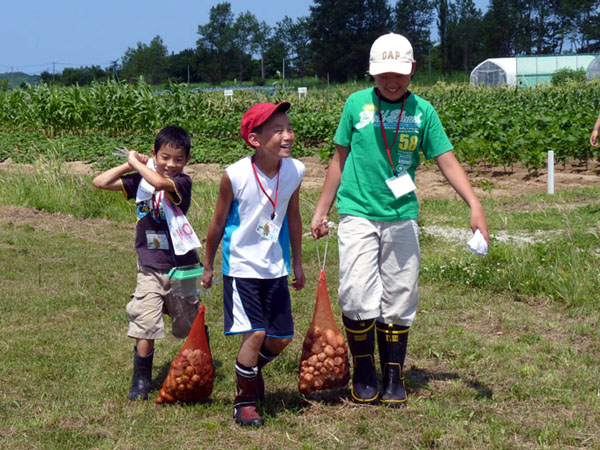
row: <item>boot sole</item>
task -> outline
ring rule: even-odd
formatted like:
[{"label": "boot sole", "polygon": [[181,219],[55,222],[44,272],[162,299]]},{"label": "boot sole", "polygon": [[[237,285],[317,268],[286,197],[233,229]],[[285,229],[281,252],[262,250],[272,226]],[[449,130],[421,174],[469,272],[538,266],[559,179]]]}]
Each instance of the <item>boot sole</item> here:
[{"label": "boot sole", "polygon": [[245,419],[241,417],[238,417],[234,411],[233,418],[234,418],[236,423],[242,426],[247,427],[259,427],[264,425],[264,420],[262,417],[258,417],[251,419]]},{"label": "boot sole", "polygon": [[358,404],[376,404],[379,400],[379,392],[375,397],[367,399],[356,397],[353,391],[351,391],[352,401]]},{"label": "boot sole", "polygon": [[250,423],[237,420],[236,419],[236,423],[244,427],[260,427],[264,425],[264,423],[263,421],[259,422],[254,422]]},{"label": "boot sole", "polygon": [[238,424],[245,427],[259,427],[264,425],[264,420],[252,419],[254,420],[248,421],[241,420],[237,418],[236,417],[235,422]]},{"label": "boot sole", "polygon": [[380,403],[385,406],[391,408],[398,409],[405,408],[406,406],[406,400],[386,400],[380,399]]}]

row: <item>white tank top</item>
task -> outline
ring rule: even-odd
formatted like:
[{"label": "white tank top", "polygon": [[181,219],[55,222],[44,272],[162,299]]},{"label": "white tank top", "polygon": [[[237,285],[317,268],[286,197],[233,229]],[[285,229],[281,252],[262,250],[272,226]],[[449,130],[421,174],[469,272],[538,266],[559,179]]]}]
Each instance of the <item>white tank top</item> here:
[{"label": "white tank top", "polygon": [[[257,231],[261,218],[271,219],[273,205],[262,190],[255,176],[250,155],[229,166],[226,170],[232,185],[234,198],[225,227],[222,245],[222,273],[233,277],[269,279],[278,278],[289,274],[291,261],[289,233],[287,215],[287,209],[291,197],[300,184],[304,175],[305,167],[303,163],[291,158],[282,159],[281,164],[275,218],[271,221],[281,229],[276,242],[266,237],[261,237]],[[269,178],[256,167],[256,172],[262,186],[271,199],[275,200],[277,177]]]}]

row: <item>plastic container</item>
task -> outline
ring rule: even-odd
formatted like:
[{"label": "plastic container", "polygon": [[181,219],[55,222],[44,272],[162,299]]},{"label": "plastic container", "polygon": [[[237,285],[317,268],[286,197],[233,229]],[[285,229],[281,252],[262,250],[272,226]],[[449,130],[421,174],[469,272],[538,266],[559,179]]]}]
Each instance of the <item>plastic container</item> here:
[{"label": "plastic container", "polygon": [[200,265],[192,265],[190,266],[184,266],[172,268],[168,275],[171,280],[171,287],[174,296],[184,298],[194,296],[198,294],[197,283],[197,279],[202,276],[204,267]]}]

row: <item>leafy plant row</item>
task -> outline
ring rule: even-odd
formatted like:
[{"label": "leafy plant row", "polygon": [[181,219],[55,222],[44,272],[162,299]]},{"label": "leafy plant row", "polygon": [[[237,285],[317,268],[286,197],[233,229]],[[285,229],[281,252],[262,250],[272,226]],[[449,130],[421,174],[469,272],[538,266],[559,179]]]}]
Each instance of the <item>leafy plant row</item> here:
[{"label": "leafy plant row", "polygon": [[589,136],[597,116],[600,103],[600,85],[595,82],[585,83],[569,83],[558,86],[543,86],[528,89],[510,88],[477,88],[467,85],[438,85],[422,93],[436,108],[461,160],[473,164],[483,161],[495,165],[510,166],[521,163],[533,170],[544,167],[548,151],[552,149],[559,161],[571,159],[584,162],[599,155],[598,150],[589,145]]},{"label": "leafy plant row", "polygon": [[[192,133],[194,149],[192,162],[230,163],[248,151],[239,135],[239,118],[250,105],[262,101],[290,101],[294,104],[290,114],[297,134],[296,156],[319,155],[327,159],[334,151],[332,140],[345,100],[350,93],[368,85],[353,83],[311,91],[300,99],[295,91],[278,89],[271,94],[260,91],[234,91],[233,99],[224,97],[223,92],[190,92],[185,85],[173,85],[165,92],[155,93],[150,86],[142,82],[135,84],[95,83],[88,87],[60,87],[47,85],[0,92],[0,159],[30,160],[37,154],[55,153],[67,159],[82,159],[88,161],[109,160],[114,147],[123,144],[142,149],[151,149],[154,132],[168,124],[180,125]],[[508,167],[516,163],[522,163],[533,170],[544,167],[547,150],[553,150],[559,160],[573,159],[584,161],[598,156],[598,152],[589,145],[588,138],[600,104],[600,89],[596,82],[539,87],[534,89],[497,88],[491,89],[477,88],[464,84],[439,84],[429,87],[412,86],[414,92],[429,100],[437,110],[459,158],[469,164],[486,163]]]}]

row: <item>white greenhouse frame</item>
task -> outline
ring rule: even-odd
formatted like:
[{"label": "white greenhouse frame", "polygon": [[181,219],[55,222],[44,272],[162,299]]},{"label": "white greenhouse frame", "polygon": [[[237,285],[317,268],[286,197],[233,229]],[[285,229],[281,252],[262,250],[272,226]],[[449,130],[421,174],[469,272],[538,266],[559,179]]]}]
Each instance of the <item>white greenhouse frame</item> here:
[{"label": "white greenhouse frame", "polygon": [[[479,86],[500,86],[504,85],[526,87],[550,82],[554,72],[564,68],[575,70],[582,69],[587,70],[593,61],[598,60],[598,70],[600,70],[600,61],[596,54],[581,54],[577,55],[552,55],[526,56],[503,58],[491,58],[484,61],[475,67],[471,73],[470,78],[471,84]],[[600,73],[596,76],[600,77]]]}]

